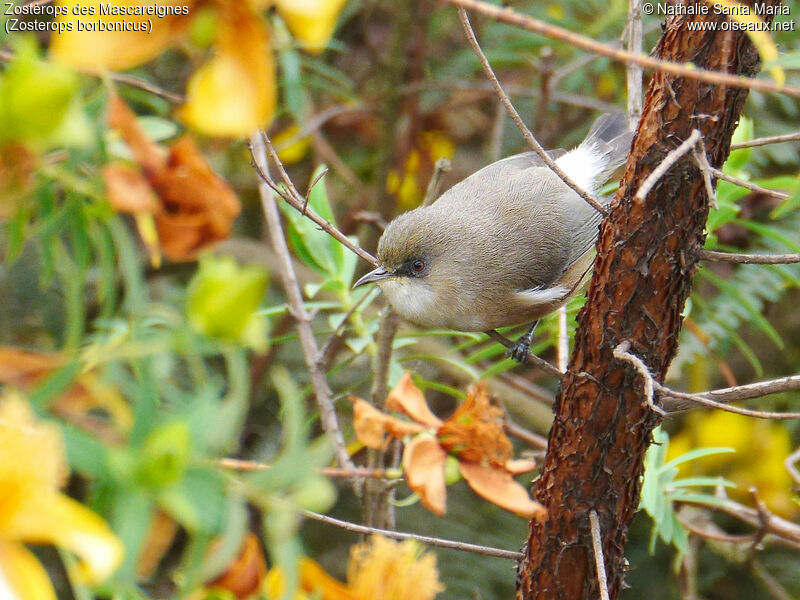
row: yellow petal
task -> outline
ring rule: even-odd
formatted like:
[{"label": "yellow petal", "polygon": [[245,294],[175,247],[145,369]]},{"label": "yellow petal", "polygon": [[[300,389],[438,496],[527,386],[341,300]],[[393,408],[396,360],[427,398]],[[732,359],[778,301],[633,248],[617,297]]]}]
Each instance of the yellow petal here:
[{"label": "yellow petal", "polygon": [[405,372],[398,384],[392,389],[386,400],[386,409],[404,413],[416,421],[432,428],[437,428],[442,425],[442,421],[432,413],[426,402],[422,393],[414,383],[409,373]]},{"label": "yellow petal", "polygon": [[[50,54],[55,58],[79,68],[91,71],[106,69],[123,70],[145,62],[159,55],[187,25],[191,14],[192,1],[157,2],[156,7],[163,10],[175,8],[187,14],[169,15],[160,18],[155,15],[114,15],[102,14],[100,9],[110,5],[113,9],[138,10],[143,9],[142,3],[128,0],[105,1],[59,0],[57,7],[68,12],[57,17],[55,24],[61,28],[60,33],[51,37]],[[79,14],[82,9],[93,11],[89,14]]]},{"label": "yellow petal", "polygon": [[302,589],[312,595],[312,597],[319,597],[323,600],[358,600],[359,597],[348,590],[347,586],[327,574],[321,566],[309,558],[304,557],[299,560],[300,574],[300,585]]},{"label": "yellow petal", "polygon": [[363,599],[398,600],[431,600],[444,589],[439,580],[435,554],[424,550],[422,545],[413,540],[396,542],[379,535],[373,535],[368,541],[351,547],[347,570],[348,585],[354,598]]},{"label": "yellow petal", "polygon": [[322,50],[330,39],[334,29],[338,15],[347,0],[277,0],[275,5],[295,38],[300,41],[305,49],[311,52],[318,52]]},{"label": "yellow petal", "polygon": [[32,543],[51,544],[76,554],[80,560],[78,576],[84,582],[94,584],[106,579],[119,565],[123,557],[123,546],[102,518],[78,502],[60,493],[39,493],[26,499],[6,521],[2,534],[7,539],[24,541]]},{"label": "yellow petal", "polygon": [[21,545],[8,543],[0,540],[0,598],[11,600],[56,600],[56,596],[46,572],[34,555]]},{"label": "yellow petal", "polygon": [[544,519],[547,515],[546,509],[539,503],[531,499],[524,487],[514,480],[511,475],[507,472],[474,463],[460,462],[459,466],[462,474],[469,485],[477,494],[489,501],[524,518]]},{"label": "yellow petal", "polygon": [[435,514],[440,516],[446,513],[446,497],[445,464],[447,456],[445,451],[433,436],[426,434],[421,434],[416,437],[405,447],[402,461],[407,482],[410,488],[420,496],[421,503]]},{"label": "yellow petal", "polygon": [[219,34],[215,56],[194,73],[187,86],[187,103],[179,110],[179,116],[196,130],[211,136],[244,136],[265,125],[272,116],[276,102],[275,70],[267,30],[260,18],[249,10],[245,3],[233,3],[220,15]]}]

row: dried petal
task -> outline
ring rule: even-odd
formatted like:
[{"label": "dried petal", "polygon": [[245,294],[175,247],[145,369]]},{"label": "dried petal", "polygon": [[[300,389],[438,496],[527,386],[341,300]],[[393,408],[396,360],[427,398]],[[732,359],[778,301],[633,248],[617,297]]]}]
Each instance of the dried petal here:
[{"label": "dried petal", "polygon": [[208,585],[230,591],[235,596],[241,599],[250,597],[259,589],[267,574],[266,561],[257,538],[252,532],[247,532],[240,553],[222,574]]},{"label": "dried petal", "polygon": [[504,469],[513,475],[521,474],[535,470],[537,465],[535,460],[529,459],[514,459],[506,461]]},{"label": "dried petal", "polygon": [[422,393],[414,383],[409,372],[405,372],[398,384],[392,389],[386,400],[386,408],[389,410],[404,413],[416,421],[432,428],[437,428],[442,425],[442,421],[432,413],[426,402]]},{"label": "dried petal", "polygon": [[424,430],[422,426],[395,418],[380,411],[365,400],[351,396],[350,398],[354,406],[354,426],[357,437],[367,447],[378,449],[385,449],[388,443],[387,436],[400,438],[418,433]]},{"label": "dried petal", "polygon": [[142,168],[147,177],[151,178],[162,172],[166,167],[166,154],[162,148],[148,137],[137,121],[136,115],[130,108],[119,96],[113,95],[110,99],[107,118],[109,126],[119,131],[122,138],[131,150],[136,161]]},{"label": "dried petal", "polygon": [[161,206],[158,198],[149,183],[141,173],[130,167],[119,164],[110,164],[103,168],[103,179],[105,184],[109,202],[114,209],[120,212],[135,214],[140,213],[155,214]]},{"label": "dried petal", "polygon": [[446,513],[446,496],[445,465],[447,454],[434,437],[429,434],[421,434],[416,437],[405,447],[402,461],[407,482],[410,488],[420,496],[421,503],[435,514],[440,516]]},{"label": "dried petal", "polygon": [[484,383],[469,387],[466,400],[438,430],[438,437],[443,447],[461,460],[483,464],[487,463],[501,470],[511,458],[513,447],[503,430],[502,421],[503,413],[500,408],[492,404]]},{"label": "dried petal", "polygon": [[489,501],[524,518],[535,518],[542,521],[547,515],[547,511],[542,505],[531,499],[524,487],[514,480],[508,472],[469,462],[460,462],[459,466],[462,474],[469,485],[477,494]]}]

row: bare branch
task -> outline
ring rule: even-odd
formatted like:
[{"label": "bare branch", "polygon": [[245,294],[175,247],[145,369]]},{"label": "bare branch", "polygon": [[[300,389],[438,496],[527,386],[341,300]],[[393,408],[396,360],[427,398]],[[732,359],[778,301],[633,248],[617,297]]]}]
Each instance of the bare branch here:
[{"label": "bare branch", "polygon": [[[360,467],[349,468],[335,467],[322,467],[318,472],[323,475],[334,478],[367,478],[384,479],[392,481],[400,479],[403,473],[398,469],[372,469]],[[217,466],[227,469],[244,472],[250,472],[267,470],[273,466],[262,462],[242,459],[230,458],[221,458],[212,462]]]},{"label": "bare branch", "polygon": [[800,140],[800,132],[795,133],[758,138],[751,140],[731,144],[731,150],[765,145],[784,142]]},{"label": "bare branch", "polygon": [[700,249],[697,256],[702,260],[743,264],[783,264],[800,263],[800,253],[786,254],[749,254],[731,253]]},{"label": "bare branch", "polygon": [[305,517],[348,530],[369,535],[377,534],[396,539],[412,539],[429,545],[490,556],[518,561],[523,557],[522,552],[494,548],[490,547],[409,533],[370,527],[334,518],[307,510],[302,510],[301,514]]},{"label": "bare branch", "polygon": [[589,515],[590,527],[594,554],[596,571],[601,600],[609,600],[609,596],[606,572],[602,548],[601,536],[598,516],[596,510],[590,510]]},{"label": "bare branch", "polygon": [[[635,128],[641,117],[643,101],[642,91],[643,75],[643,67],[630,61],[626,66],[627,109],[628,117],[631,128]],[[626,47],[627,51],[636,54],[641,54],[643,33],[642,23],[641,0],[629,0],[628,21],[626,27],[627,32]]]},{"label": "bare branch", "polygon": [[428,184],[422,206],[428,206],[436,199],[438,195],[443,174],[451,171],[451,162],[446,158],[442,157],[437,160],[434,167],[434,171]]},{"label": "bare branch", "polygon": [[673,390],[655,382],[656,389],[662,398],[669,398],[683,401],[669,406],[669,414],[674,414],[682,412],[698,404],[742,415],[768,419],[783,420],[800,419],[800,413],[794,412],[783,412],[761,411],[730,406],[724,403],[754,398],[785,391],[800,389],[800,376],[793,376],[776,380],[751,384],[695,394],[684,393]]},{"label": "bare branch", "polygon": [[606,215],[608,211],[599,202],[574,182],[557,164],[547,153],[532,133],[524,123],[503,89],[486,56],[480,47],[466,12],[463,8],[459,8],[459,14],[466,36],[473,50],[477,56],[487,77],[491,82],[499,99],[506,109],[510,117],[522,134],[528,144],[551,170],[569,187],[601,214]]},{"label": "bare branch", "polygon": [[796,468],[795,464],[800,458],[800,448],[797,449],[785,459],[784,463],[785,467],[789,473],[796,485],[800,486],[800,471]]},{"label": "bare branch", "polygon": [[699,130],[695,129],[687,139],[677,147],[668,153],[662,161],[647,177],[637,191],[635,196],[635,200],[641,203],[653,187],[666,173],[670,168],[676,164],[678,160],[691,150],[696,143],[700,140],[701,135]]},{"label": "bare branch", "polygon": [[[284,236],[277,204],[272,192],[277,186],[269,185],[269,181],[265,142],[265,137],[255,133],[250,139],[250,150],[262,180],[259,184],[259,190],[273,248],[279,259],[281,277],[291,312],[297,323],[297,327],[304,358],[321,416],[321,421],[324,429],[334,442],[337,461],[340,467],[353,469],[354,465],[347,451],[342,433],[338,423],[325,373],[319,366],[319,353],[308,314],[305,309],[287,244]],[[288,180],[287,187],[297,193],[293,185]],[[279,164],[277,157],[273,149],[269,146],[274,159]]]},{"label": "bare branch", "polygon": [[645,399],[649,407],[655,412],[662,416],[666,415],[666,411],[655,403],[654,392],[654,388],[657,384],[650,372],[648,368],[642,360],[629,352],[630,346],[630,342],[626,341],[618,345],[613,352],[613,356],[618,359],[630,363],[639,373],[644,381],[644,391]]},{"label": "bare branch", "polygon": [[562,372],[566,372],[569,359],[569,338],[568,333],[567,310],[565,304],[558,309],[558,326],[557,349],[557,367]]},{"label": "bare branch", "polygon": [[789,198],[790,194],[762,187],[745,180],[731,176],[718,169],[711,168],[711,173],[716,177],[752,191],[756,192],[778,199],[784,199]]},{"label": "bare branch", "polygon": [[[300,194],[290,180],[286,185],[287,189],[283,189],[274,182],[268,174],[265,168],[256,157],[254,151],[255,145],[253,141],[255,135],[250,142],[250,151],[254,161],[254,166],[263,183],[278,195],[292,207],[315,223],[324,231],[357,255],[374,266],[378,266],[378,260],[365,250],[355,244],[344,234],[329,222],[307,207],[306,199]],[[289,179],[278,156],[265,134],[259,137],[259,144],[264,145],[268,154],[278,167],[282,177],[286,175],[284,181]]]},{"label": "bare branch", "polygon": [[[563,378],[563,373],[550,363],[529,352],[528,355],[528,362],[538,367],[550,375],[559,379]],[[513,345],[513,342],[495,330],[490,330],[485,332],[490,338],[509,348]]]},{"label": "bare branch", "polygon": [[604,56],[626,64],[633,62],[643,67],[709,83],[754,90],[782,93],[789,96],[800,97],[800,88],[789,86],[780,86],[770,81],[753,79],[710,70],[700,69],[676,62],[660,60],[643,54],[634,54],[596,41],[590,38],[550,24],[530,16],[521,14],[511,9],[493,5],[480,0],[443,0],[446,2],[467,9],[474,10],[502,22],[525,29],[552,39],[558,39],[583,50]]}]

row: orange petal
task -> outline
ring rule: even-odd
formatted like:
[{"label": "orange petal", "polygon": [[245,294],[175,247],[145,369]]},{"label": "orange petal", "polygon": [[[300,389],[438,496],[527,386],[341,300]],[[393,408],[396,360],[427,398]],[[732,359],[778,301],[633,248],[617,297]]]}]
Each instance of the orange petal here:
[{"label": "orange petal", "polygon": [[532,471],[536,468],[537,465],[535,460],[529,459],[510,459],[505,464],[505,469],[513,475],[517,475]]},{"label": "orange petal", "polygon": [[417,424],[406,422],[381,412],[365,400],[351,396],[350,398],[354,406],[354,426],[357,437],[367,447],[378,449],[384,449],[388,442],[387,435],[397,438],[401,438],[421,432],[423,428]]},{"label": "orange petal", "polygon": [[130,167],[119,164],[110,164],[103,168],[103,177],[109,202],[116,211],[127,213],[147,213],[154,214],[159,210],[160,204],[156,195],[147,180],[141,173]]},{"label": "orange petal", "polygon": [[165,254],[173,260],[193,260],[199,251],[216,242],[228,237],[233,221],[240,211],[239,200],[226,181],[212,170],[190,136],[184,136],[171,146],[166,169],[150,180],[166,209],[155,216],[158,236]]},{"label": "orange petal", "polygon": [[472,489],[479,495],[489,501],[524,518],[533,518],[541,520],[547,517],[547,511],[542,505],[531,499],[524,487],[514,480],[509,473],[474,463],[466,462],[460,462],[459,467],[464,478]]},{"label": "orange petal", "polygon": [[232,2],[220,14],[219,35],[214,56],[194,73],[187,86],[187,102],[179,111],[180,117],[195,129],[207,135],[232,137],[248,135],[267,123],[272,116],[276,103],[275,69],[267,29],[259,16],[248,9],[246,2]]},{"label": "orange petal", "polygon": [[447,454],[434,437],[428,434],[421,434],[416,437],[405,447],[403,455],[403,463],[406,480],[410,488],[420,496],[421,503],[435,514],[439,516],[444,515],[446,511],[446,496],[445,465]]},{"label": "orange petal", "polygon": [[386,401],[386,409],[403,413],[409,416],[418,422],[432,428],[438,428],[443,423],[440,419],[434,415],[428,406],[421,391],[413,382],[409,372],[405,372],[400,381],[391,391]]},{"label": "orange petal", "polygon": [[[236,598],[248,598],[257,592],[265,578],[267,573],[266,561],[262,550],[257,538],[252,532],[248,532],[245,537],[239,555],[232,561],[224,572],[207,585],[211,587],[219,588],[230,591]],[[212,547],[211,552],[216,548]]]},{"label": "orange petal", "polygon": [[122,99],[115,95],[110,99],[107,118],[109,126],[118,130],[122,138],[129,147],[136,161],[142,168],[147,177],[151,178],[163,171],[166,165],[166,156],[164,151],[146,135],[137,122],[136,115]]},{"label": "orange petal", "polygon": [[[192,14],[192,1],[158,3],[162,6],[180,7],[181,11],[185,9],[186,15],[166,15],[160,18],[155,15],[100,15],[100,4],[108,7],[109,3],[63,0],[56,5],[67,12],[57,18],[55,23],[62,28],[58,35],[52,35],[50,51],[55,58],[79,68],[94,71],[105,69],[123,70],[145,62],[159,55],[187,25]],[[110,3],[112,7],[130,8],[140,6],[141,2],[125,0]],[[109,28],[140,28],[143,22],[145,27],[144,31],[109,30]],[[93,14],[80,14],[80,9],[93,10]],[[151,30],[147,29],[148,21],[153,24]],[[86,30],[89,25],[95,30]]]}]

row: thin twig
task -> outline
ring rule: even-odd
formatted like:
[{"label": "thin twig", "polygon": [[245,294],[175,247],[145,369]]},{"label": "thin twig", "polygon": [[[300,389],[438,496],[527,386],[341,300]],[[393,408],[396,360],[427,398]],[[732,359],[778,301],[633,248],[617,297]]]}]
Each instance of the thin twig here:
[{"label": "thin twig", "polygon": [[643,202],[647,195],[658,181],[665,175],[668,170],[678,162],[678,160],[691,150],[696,143],[700,140],[701,134],[699,130],[695,129],[686,140],[677,147],[669,152],[657,167],[648,175],[635,194],[634,200],[639,203]]},{"label": "thin twig", "polygon": [[[478,82],[439,80],[424,80],[407,84],[401,87],[401,93],[408,94],[424,91],[439,90],[452,90],[456,91],[463,90],[484,92],[494,94],[494,90],[489,82]],[[549,91],[549,99],[555,102],[602,112],[612,112],[619,109],[616,105],[595,98],[567,92]],[[526,87],[509,84],[503,88],[509,95],[514,96],[537,99],[541,97],[541,93]]]},{"label": "thin twig", "polygon": [[569,359],[569,346],[568,325],[566,304],[558,309],[558,317],[557,360],[558,369],[562,372],[566,372]]},{"label": "thin twig", "polygon": [[712,208],[717,209],[716,196],[712,180],[712,168],[708,160],[705,148],[701,143],[697,143],[692,149],[693,155],[701,171],[708,199],[708,203]]},{"label": "thin twig", "polygon": [[[259,184],[259,192],[268,226],[270,240],[274,250],[279,259],[280,272],[291,313],[295,318],[303,355],[320,412],[323,427],[334,443],[336,457],[340,467],[353,469],[354,465],[347,451],[334,408],[331,393],[325,374],[318,366],[319,352],[308,315],[305,309],[287,244],[284,236],[277,204],[272,192],[273,187],[268,184],[268,168],[265,141],[260,134],[253,134],[250,141],[250,150],[262,180]],[[297,193],[287,174],[286,179],[287,188]],[[272,153],[276,164],[281,164],[273,148]],[[285,174],[282,165],[278,168]]]},{"label": "thin twig", "polygon": [[[401,478],[402,474],[399,470],[387,469],[372,469],[360,467],[349,468],[333,467],[323,467],[317,471],[324,476],[335,478],[368,478],[394,480]],[[272,467],[272,465],[262,462],[242,459],[230,458],[221,458],[214,461],[214,464],[222,468],[245,472],[263,471]]]},{"label": "thin twig", "polygon": [[758,138],[752,140],[735,143],[731,145],[731,150],[765,145],[784,142],[800,140],[800,132],[795,133],[780,135]]},{"label": "thin twig", "polygon": [[[643,101],[642,91],[643,75],[643,68],[635,63],[631,62],[626,65],[627,111],[630,127],[635,129],[641,117]],[[641,4],[641,0],[629,0],[628,19],[626,30],[627,51],[636,54],[641,54],[643,34]]]},{"label": "thin twig", "polygon": [[532,447],[544,450],[547,448],[547,438],[526,429],[515,423],[507,416],[506,416],[503,422],[503,426],[506,433],[523,441]]},{"label": "thin twig", "polygon": [[665,61],[642,54],[634,54],[596,41],[590,38],[550,24],[530,16],[521,14],[511,9],[498,6],[479,0],[443,0],[448,3],[484,14],[496,20],[528,30],[552,39],[558,39],[583,50],[604,56],[626,64],[632,62],[643,67],[709,83],[762,91],[782,93],[789,96],[800,97],[800,88],[789,86],[780,86],[770,81],[760,80],[697,68],[687,65],[670,61]]},{"label": "thin twig", "polygon": [[751,560],[750,567],[753,573],[762,583],[766,588],[772,597],[776,600],[796,600],[795,596],[789,593],[781,583],[757,560]]},{"label": "thin twig", "polygon": [[412,539],[429,545],[490,556],[518,561],[524,557],[521,552],[501,549],[421,535],[410,533],[369,527],[334,518],[308,510],[302,510],[301,514],[308,518],[339,527],[347,530],[370,535],[377,534],[396,539]]},{"label": "thin twig", "polygon": [[607,215],[607,209],[601,205],[598,201],[580,187],[567,175],[547,153],[524,123],[504,91],[485,54],[479,44],[469,21],[468,15],[463,8],[459,8],[459,15],[464,31],[471,46],[478,58],[487,77],[491,82],[499,99],[506,109],[510,117],[522,134],[528,144],[539,156],[546,165],[568,186],[596,210],[603,215]]},{"label": "thin twig", "polygon": [[451,162],[446,158],[442,157],[437,160],[434,167],[434,171],[428,184],[422,206],[429,206],[438,197],[441,181],[443,174],[451,171]]},{"label": "thin twig", "polygon": [[718,178],[755,192],[759,193],[778,199],[784,199],[789,198],[790,194],[766,188],[742,179],[731,176],[718,169],[711,167],[711,173]]},{"label": "thin twig", "polygon": [[601,600],[609,600],[609,596],[606,571],[604,561],[600,528],[597,512],[593,508],[589,513],[589,517],[593,551],[595,560],[596,573]]},{"label": "thin twig", "polygon": [[[355,244],[344,234],[329,222],[321,217],[314,211],[306,206],[306,200],[289,180],[291,185],[287,184],[287,189],[283,189],[274,182],[255,157],[253,138],[251,138],[250,151],[254,161],[254,166],[263,183],[270,188],[293,208],[308,218],[339,242],[358,256],[374,266],[378,266],[378,260],[365,250]],[[285,173],[280,160],[266,135],[261,135],[258,144],[266,146],[266,151],[282,172],[282,178]]]},{"label": "thin twig", "polygon": [[[701,402],[708,400],[718,403],[725,403],[756,398],[777,393],[800,390],[800,375],[793,375],[772,380],[702,392],[695,394],[689,394],[678,392],[657,384],[658,391],[666,396],[679,399],[686,399],[692,402]],[[797,416],[787,418],[799,418]],[[679,405],[679,409],[684,407]]]},{"label": "thin twig", "polygon": [[795,463],[800,459],[800,448],[797,449],[785,459],[784,464],[791,477],[797,486],[800,486],[800,471],[795,467]]},{"label": "thin twig", "polygon": [[[152,83],[140,78],[128,74],[111,72],[103,75],[108,77],[114,82],[140,89],[174,103],[179,104],[185,101],[184,96],[164,89]],[[5,61],[9,61],[13,59],[15,54],[8,50],[0,49],[0,60]],[[48,0],[44,2],[34,3],[28,3],[27,6],[48,4],[54,0]]]},{"label": "thin twig", "polygon": [[350,319],[361,307],[374,292],[374,288],[365,293],[358,301],[357,300],[344,316],[341,321],[320,350],[318,362],[321,369],[327,370],[334,348],[338,347],[337,343],[342,339],[342,335],[347,324]]},{"label": "thin twig", "polygon": [[800,263],[800,253],[786,254],[746,254],[722,252],[700,249],[697,256],[702,260],[743,264],[783,264]]},{"label": "thin twig", "polygon": [[[560,380],[563,378],[563,373],[556,367],[532,353],[528,352],[528,362],[538,367],[550,375]],[[509,348],[513,346],[513,342],[494,329],[485,332],[490,338]]]},{"label": "thin twig", "polygon": [[667,414],[666,411],[655,403],[654,393],[654,389],[657,383],[652,376],[648,368],[642,360],[629,352],[630,346],[630,342],[624,341],[615,348],[613,352],[613,356],[618,359],[630,363],[635,368],[644,380],[644,393],[648,406],[655,412],[663,416]]}]

